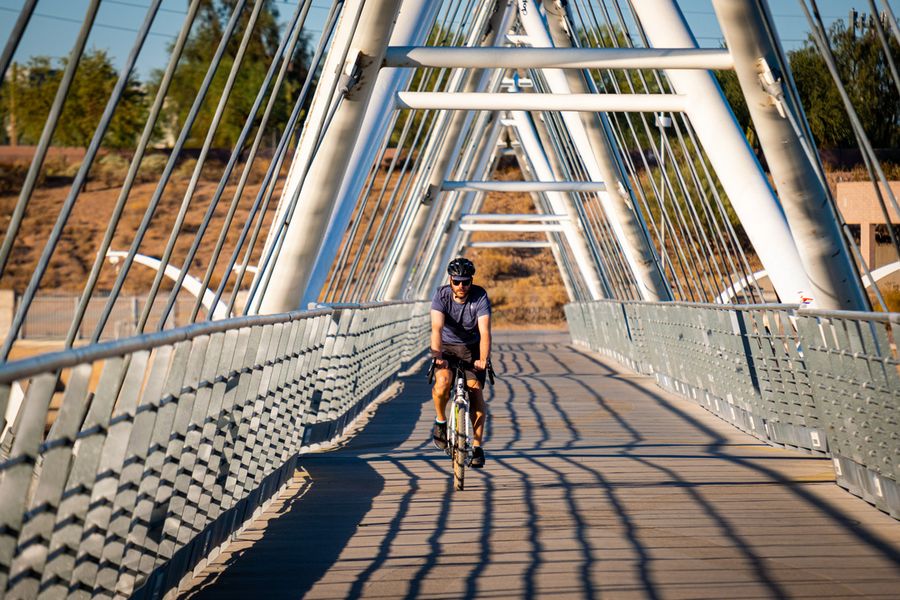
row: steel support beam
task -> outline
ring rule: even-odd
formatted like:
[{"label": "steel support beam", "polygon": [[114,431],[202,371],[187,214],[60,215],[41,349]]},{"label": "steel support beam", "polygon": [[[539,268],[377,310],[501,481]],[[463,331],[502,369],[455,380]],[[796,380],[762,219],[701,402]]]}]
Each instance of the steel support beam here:
[{"label": "steel support beam", "polygon": [[794,126],[803,115],[784,95],[778,64],[783,53],[766,35],[768,19],[760,2],[746,0],[714,0],[713,4],[728,45],[734,54],[737,74],[754,124],[800,256],[812,286],[811,306],[823,309],[852,310],[871,310],[853,260],[846,246],[829,193],[813,162],[818,160],[813,140],[800,135],[801,128]]},{"label": "steel support beam", "polygon": [[[574,282],[574,274],[570,263],[566,257],[563,239],[564,234],[548,232],[544,235],[551,246],[551,251],[570,301],[583,299]],[[515,156],[524,175],[528,176],[537,177],[526,157],[522,148],[518,142],[511,142],[508,150]],[[547,213],[549,204],[544,194],[530,191],[536,212]],[[516,122],[510,119],[510,125],[514,126]]]},{"label": "steel support beam", "polygon": [[[712,74],[702,71],[667,70],[666,74],[678,94],[688,94],[692,100],[687,107],[687,114],[757,254],[765,267],[782,302],[789,303],[801,302],[813,289],[806,273],[783,211],[762,170]],[[632,4],[652,44],[658,47],[696,48],[696,42],[674,0],[642,0]]]},{"label": "steel support beam", "polygon": [[[398,90],[407,87],[413,71],[402,69],[383,69],[378,73],[373,94],[366,111],[362,125],[357,135],[353,153],[337,198],[336,205],[321,247],[318,253],[300,306],[317,301],[342,243],[348,226],[370,173],[372,166],[388,132],[392,114],[390,108],[393,96]],[[427,0],[405,0],[398,16],[397,23],[391,35],[391,42],[421,42],[427,37],[441,4]]]},{"label": "steel support beam", "polygon": [[423,47],[389,47],[385,55],[384,67],[496,68],[519,69],[553,68],[562,69],[701,69],[725,70],[734,68],[729,51],[717,49],[575,48],[545,48],[511,47],[507,48]]},{"label": "steel support beam", "polygon": [[513,248],[536,249],[550,248],[554,245],[547,241],[517,240],[512,240],[508,241],[492,241],[470,242],[467,247],[474,248],[490,248],[494,249],[501,248]]},{"label": "steel support beam", "polygon": [[[362,7],[362,0],[347,0],[342,8],[331,42],[331,50],[326,53],[320,76],[306,117],[303,122],[303,128],[286,177],[284,187],[278,202],[273,223],[280,223],[285,211],[289,210],[292,199],[298,195],[312,158],[319,144],[322,131],[326,125],[329,113],[335,102],[337,82],[343,71],[344,52],[336,49],[349,49],[358,21],[358,17]],[[273,225],[269,230],[261,256],[266,256],[272,246],[277,245],[281,229]],[[266,272],[260,269],[255,278],[265,280]],[[251,297],[248,302],[251,307],[255,302]],[[269,265],[265,271],[271,271],[273,265]]]},{"label": "steel support beam", "polygon": [[[435,218],[437,209],[432,196],[437,194],[442,182],[448,177],[459,154],[464,132],[471,124],[474,115],[456,111],[438,117],[449,120],[444,133],[434,137],[437,143],[433,151],[436,158],[419,200],[414,200],[408,228],[404,236],[397,241],[397,248],[392,248],[391,259],[388,264],[390,274],[385,289],[384,297],[388,299],[398,299],[402,297],[414,275],[413,262],[425,237],[426,225]],[[490,20],[490,30],[481,43],[492,51],[497,50],[496,45],[503,42],[504,37],[511,27],[515,14],[515,8],[508,4],[501,7],[499,2]],[[481,92],[491,85],[492,75],[490,71],[470,72],[463,90],[467,92]]]},{"label": "steel support beam", "polygon": [[563,258],[563,251],[561,247],[561,242],[558,234],[547,233],[546,235],[553,258],[557,265],[559,274],[564,286],[569,301],[573,302],[577,300],[575,289],[572,280],[572,276]]},{"label": "steel support beam", "polygon": [[532,223],[524,223],[520,224],[512,223],[476,223],[460,222],[457,227],[463,231],[515,232],[564,232],[566,228],[560,224]]},{"label": "steel support beam", "polygon": [[557,111],[589,112],[683,112],[687,106],[687,97],[679,94],[588,94],[494,93],[398,92],[396,99],[396,109],[482,110]]},{"label": "steel support beam", "polygon": [[461,222],[481,221],[487,220],[494,221],[520,221],[535,222],[558,221],[570,221],[569,215],[543,214],[501,214],[479,213],[477,214],[464,214],[461,218]]},{"label": "steel support beam", "polygon": [[[569,216],[564,235],[573,255],[582,279],[587,287],[591,299],[598,299],[607,297],[599,265],[592,255],[584,228],[573,200],[569,195],[556,192],[546,192],[544,196],[554,214],[563,214]],[[558,179],[555,175],[532,123],[527,113],[517,111],[510,114],[524,154],[530,162],[530,167],[537,178],[543,181],[552,181]]]},{"label": "steel support beam", "polygon": [[547,182],[531,181],[501,181],[481,180],[479,181],[444,181],[441,187],[442,190],[479,191],[510,193],[555,191],[560,192],[579,192],[586,193],[606,191],[606,184],[602,182],[562,181]]},{"label": "steel support beam", "polygon": [[[454,226],[459,221],[462,214],[470,214],[479,192],[467,192],[461,197],[456,194],[455,201],[448,208],[444,219],[438,221],[439,227],[435,233],[434,250],[424,272],[426,276],[423,280],[423,287],[418,290],[419,297],[429,297],[434,288],[444,279],[446,264],[461,250],[460,245],[461,230]],[[490,115],[490,125],[486,127],[486,134],[481,137],[479,147],[467,157],[462,166],[466,175],[474,177],[484,177],[488,169],[493,163],[495,153],[502,128],[500,123],[499,114]]]},{"label": "steel support beam", "polygon": [[[607,182],[606,192],[599,195],[601,207],[613,230],[637,286],[641,299],[648,301],[671,301],[671,292],[659,263],[658,257],[650,241],[642,215],[635,205],[633,194],[629,192],[626,179],[614,148],[607,115],[584,113],[578,115],[581,130],[576,145],[592,179]],[[572,32],[568,31],[564,9],[558,0],[543,0],[546,17],[546,28],[535,10],[522,20],[532,41],[544,45],[557,47],[557,51],[570,49]],[[583,93],[591,91],[583,73],[574,71],[547,70],[544,75],[554,92],[567,90]],[[573,114],[568,121],[575,121]]]},{"label": "steel support beam", "polygon": [[[425,148],[417,160],[413,182],[400,208],[402,215],[380,268],[376,275],[371,294],[371,298],[384,298],[388,284],[393,278],[404,275],[395,266],[400,258],[420,210],[421,206],[433,206],[432,197],[437,188],[430,183],[435,176],[434,166],[440,159],[450,137],[449,132],[459,118],[463,130],[469,127],[473,116],[465,114],[461,115],[456,111],[439,111],[428,133]],[[481,3],[478,8],[464,45],[470,46],[492,38],[489,34],[494,24],[497,6]],[[446,91],[455,91],[468,89],[475,83],[490,79],[490,74],[486,72],[478,73],[461,69],[450,70]],[[462,140],[457,136],[453,146],[458,154]],[[425,210],[426,215],[431,214],[431,210]]]},{"label": "steel support beam", "polygon": [[296,209],[285,233],[285,241],[273,267],[270,283],[263,297],[259,312],[263,314],[288,311],[299,307],[320,248],[351,157],[346,145],[348,139],[356,140],[372,93],[387,43],[393,29],[402,0],[383,0],[364,3],[358,26],[353,37],[353,51],[342,68],[350,79],[351,87],[345,91],[317,150],[311,158],[311,163],[303,183]]}]

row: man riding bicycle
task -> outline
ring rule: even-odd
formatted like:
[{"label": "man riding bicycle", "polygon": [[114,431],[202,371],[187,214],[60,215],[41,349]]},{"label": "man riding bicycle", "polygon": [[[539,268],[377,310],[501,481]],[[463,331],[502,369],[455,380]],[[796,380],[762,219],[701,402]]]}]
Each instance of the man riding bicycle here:
[{"label": "man riding bicycle", "polygon": [[491,304],[484,288],[472,284],[475,268],[473,262],[465,258],[456,258],[450,262],[447,268],[449,283],[439,288],[433,296],[431,307],[431,348],[435,370],[435,381],[432,394],[436,412],[436,418],[432,433],[434,445],[441,449],[447,449],[446,408],[452,386],[450,369],[446,358],[453,358],[469,365],[465,370],[473,417],[474,449],[471,467],[482,468],[485,462],[484,452],[481,446],[486,413],[483,392],[491,345]]}]

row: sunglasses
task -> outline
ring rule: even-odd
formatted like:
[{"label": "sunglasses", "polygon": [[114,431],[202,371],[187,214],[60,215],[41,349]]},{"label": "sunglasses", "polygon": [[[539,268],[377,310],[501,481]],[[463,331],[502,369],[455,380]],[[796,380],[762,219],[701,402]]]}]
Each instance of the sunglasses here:
[{"label": "sunglasses", "polygon": [[455,280],[451,279],[451,284],[455,286],[467,287],[471,286],[472,282],[472,279],[459,280]]}]

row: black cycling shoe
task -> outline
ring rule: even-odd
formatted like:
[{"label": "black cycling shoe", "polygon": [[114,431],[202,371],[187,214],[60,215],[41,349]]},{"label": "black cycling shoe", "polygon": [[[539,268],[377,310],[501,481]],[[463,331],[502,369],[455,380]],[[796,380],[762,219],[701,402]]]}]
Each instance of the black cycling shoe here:
[{"label": "black cycling shoe", "polygon": [[473,456],[469,465],[473,468],[483,468],[485,464],[485,457],[484,450],[479,446],[475,446],[473,449]]},{"label": "black cycling shoe", "polygon": [[446,423],[441,423],[435,422],[432,431],[432,440],[435,447],[441,450],[447,450],[448,444],[446,430],[447,426]]}]

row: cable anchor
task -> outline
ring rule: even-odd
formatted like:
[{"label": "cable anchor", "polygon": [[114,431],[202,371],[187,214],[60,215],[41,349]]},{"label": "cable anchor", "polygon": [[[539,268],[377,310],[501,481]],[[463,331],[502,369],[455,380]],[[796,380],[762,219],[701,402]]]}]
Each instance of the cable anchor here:
[{"label": "cable anchor", "polygon": [[782,118],[787,118],[787,111],[781,73],[771,69],[765,58],[760,58],[757,62],[758,76],[762,89],[766,92],[777,111]]}]

